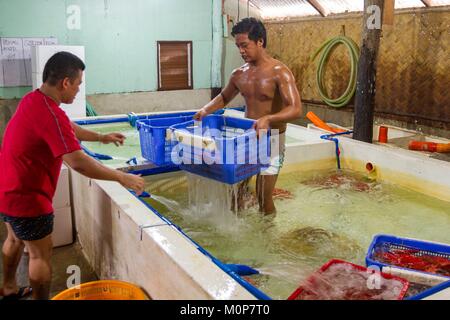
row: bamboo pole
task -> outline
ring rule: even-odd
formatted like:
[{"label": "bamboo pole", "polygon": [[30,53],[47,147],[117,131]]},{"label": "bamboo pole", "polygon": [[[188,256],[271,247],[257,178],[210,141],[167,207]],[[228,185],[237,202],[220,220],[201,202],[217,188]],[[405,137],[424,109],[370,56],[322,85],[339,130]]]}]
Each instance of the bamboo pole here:
[{"label": "bamboo pole", "polygon": [[364,0],[364,7],[363,26],[361,52],[358,67],[357,84],[355,100],[354,127],[353,139],[371,143],[373,135],[373,120],[375,101],[376,75],[376,67],[380,41],[382,20],[384,4],[384,0]]}]

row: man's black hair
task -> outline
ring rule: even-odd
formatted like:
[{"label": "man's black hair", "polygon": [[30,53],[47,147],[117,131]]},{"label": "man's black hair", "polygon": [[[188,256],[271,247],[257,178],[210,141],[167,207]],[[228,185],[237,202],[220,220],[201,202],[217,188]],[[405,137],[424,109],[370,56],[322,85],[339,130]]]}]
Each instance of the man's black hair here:
[{"label": "man's black hair", "polygon": [[85,66],[82,60],[72,53],[62,51],[55,54],[49,59],[45,65],[43,73],[43,81],[53,86],[57,84],[59,80],[62,80],[67,77],[71,80],[76,79],[80,70],[84,72]]},{"label": "man's black hair", "polygon": [[261,39],[263,40],[263,47],[266,48],[267,41],[266,38],[266,30],[262,22],[252,17],[248,18],[244,18],[235,25],[233,26],[231,34],[234,38],[236,34],[248,33],[248,38],[256,42]]}]

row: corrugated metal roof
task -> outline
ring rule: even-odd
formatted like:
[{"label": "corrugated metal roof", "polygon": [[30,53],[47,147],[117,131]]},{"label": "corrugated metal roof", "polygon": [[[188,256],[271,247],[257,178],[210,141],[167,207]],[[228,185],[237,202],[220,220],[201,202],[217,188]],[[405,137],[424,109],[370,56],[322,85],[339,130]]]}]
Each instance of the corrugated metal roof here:
[{"label": "corrugated metal roof", "polygon": [[306,0],[252,0],[251,2],[260,9],[262,18],[278,18],[289,17],[302,16],[319,15],[319,12],[312,7]]},{"label": "corrugated metal roof", "polygon": [[430,0],[431,4],[434,6],[439,6],[450,5],[450,0]]},{"label": "corrugated metal roof", "polygon": [[364,1],[362,0],[318,0],[319,3],[331,13],[334,14],[348,12],[362,11],[364,7]]},{"label": "corrugated metal roof", "polygon": [[425,4],[420,0],[395,0],[395,8],[398,9],[404,8],[421,7],[425,7]]},{"label": "corrugated metal roof", "polygon": [[[306,0],[250,0],[250,2],[260,9],[262,18],[274,18],[293,17],[312,16],[319,15],[319,12]],[[326,12],[326,14],[338,14],[348,12],[357,12],[363,10],[364,0],[316,0],[316,2],[322,6]],[[425,7],[424,1],[419,0],[395,0],[395,8],[397,9],[419,7]],[[426,0],[433,6],[437,6],[450,5],[450,0]]]}]

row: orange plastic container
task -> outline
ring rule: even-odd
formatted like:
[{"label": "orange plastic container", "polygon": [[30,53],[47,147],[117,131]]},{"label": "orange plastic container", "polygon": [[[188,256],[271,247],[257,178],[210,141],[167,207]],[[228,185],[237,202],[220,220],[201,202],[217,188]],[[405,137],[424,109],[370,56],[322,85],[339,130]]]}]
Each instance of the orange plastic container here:
[{"label": "orange plastic container", "polygon": [[439,143],[422,141],[418,141],[412,140],[414,141],[410,141],[408,146],[410,150],[426,151],[433,152],[439,152],[441,153],[450,152],[450,143]]},{"label": "orange plastic container", "polygon": [[127,282],[116,280],[100,280],[91,282],[84,283],[77,287],[70,288],[61,292],[52,298],[52,300],[149,300],[149,298],[141,288],[133,284]]},{"label": "orange plastic container", "polygon": [[309,111],[306,115],[306,116],[313,124],[319,128],[335,133],[345,132],[346,130],[335,128],[333,128],[328,125],[324,122],[316,115],[311,111]]}]

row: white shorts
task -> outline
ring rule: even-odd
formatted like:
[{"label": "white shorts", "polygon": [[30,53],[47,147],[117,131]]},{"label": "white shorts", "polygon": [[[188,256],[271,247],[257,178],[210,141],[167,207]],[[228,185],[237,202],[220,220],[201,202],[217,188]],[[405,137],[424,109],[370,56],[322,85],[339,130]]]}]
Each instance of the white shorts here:
[{"label": "white shorts", "polygon": [[284,162],[285,154],[285,146],[286,136],[285,132],[280,134],[271,136],[270,138],[271,142],[271,147],[270,151],[271,151],[270,163],[269,167],[261,171],[259,175],[278,175]]}]

